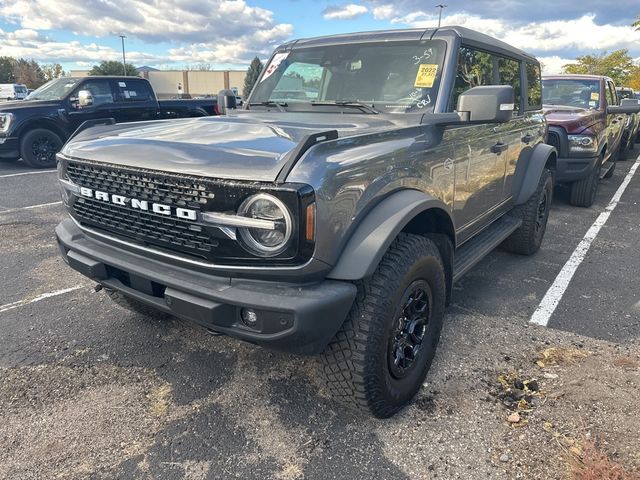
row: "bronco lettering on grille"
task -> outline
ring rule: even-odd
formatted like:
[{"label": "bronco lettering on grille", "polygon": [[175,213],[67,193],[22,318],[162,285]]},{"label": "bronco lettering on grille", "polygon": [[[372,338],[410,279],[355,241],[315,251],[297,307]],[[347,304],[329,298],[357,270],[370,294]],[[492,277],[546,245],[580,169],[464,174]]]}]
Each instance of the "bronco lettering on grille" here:
[{"label": "bronco lettering on grille", "polygon": [[133,198],[128,198],[121,195],[109,194],[109,193],[91,189],[84,187],[80,187],[80,194],[85,197],[89,198],[93,198],[118,205],[132,207],[130,208],[146,211],[150,210],[158,214],[170,216],[174,216],[181,219],[195,221],[197,218],[197,211],[195,210],[176,207],[175,208],[169,205],[157,203],[150,203],[145,200],[140,200]]}]

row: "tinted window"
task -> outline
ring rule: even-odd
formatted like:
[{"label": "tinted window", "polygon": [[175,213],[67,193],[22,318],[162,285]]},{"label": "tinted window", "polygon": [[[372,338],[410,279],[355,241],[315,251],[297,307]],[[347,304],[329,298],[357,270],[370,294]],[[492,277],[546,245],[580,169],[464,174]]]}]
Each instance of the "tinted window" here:
[{"label": "tinted window", "polygon": [[286,102],[288,109],[299,111],[304,110],[318,110],[318,106],[312,107],[311,102],[361,102],[389,113],[427,113],[432,111],[437,96],[446,44],[441,40],[434,41],[349,44],[339,44],[295,49],[290,52],[276,53],[266,68],[250,99],[251,103],[270,101]]},{"label": "tinted window", "polygon": [[520,69],[520,61],[477,50],[467,47],[461,47],[459,52],[457,72],[452,101],[450,110],[455,109],[459,95],[470,88],[485,85],[511,85],[514,89],[514,111],[519,113],[521,94]]},{"label": "tinted window", "polygon": [[151,90],[148,83],[143,81],[129,80],[115,82],[116,83],[119,101],[129,102],[132,101],[148,101],[153,98]]},{"label": "tinted window", "polygon": [[94,107],[115,102],[114,100],[110,84],[108,80],[92,80],[84,83],[80,86],[80,90],[88,90],[92,94]]},{"label": "tinted window", "polygon": [[540,66],[536,64],[527,63],[526,67],[527,83],[527,102],[529,107],[540,107],[542,104],[542,87]]}]

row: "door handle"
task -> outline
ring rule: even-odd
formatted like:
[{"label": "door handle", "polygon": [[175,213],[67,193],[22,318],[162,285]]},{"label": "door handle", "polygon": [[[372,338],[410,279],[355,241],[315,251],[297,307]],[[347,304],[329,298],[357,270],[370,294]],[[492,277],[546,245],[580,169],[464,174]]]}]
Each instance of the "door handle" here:
[{"label": "door handle", "polygon": [[521,141],[526,144],[529,144],[532,140],[533,142],[534,136],[532,135],[527,133],[526,135],[521,138]]},{"label": "door handle", "polygon": [[499,155],[500,154],[508,149],[508,144],[506,144],[502,142],[497,143],[491,147],[491,152]]}]

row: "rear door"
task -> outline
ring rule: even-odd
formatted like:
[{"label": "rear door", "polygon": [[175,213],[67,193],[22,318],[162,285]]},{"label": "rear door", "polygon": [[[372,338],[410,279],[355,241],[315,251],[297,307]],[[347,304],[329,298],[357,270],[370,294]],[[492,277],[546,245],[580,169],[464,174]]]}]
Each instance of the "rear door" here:
[{"label": "rear door", "polygon": [[132,78],[124,78],[120,80],[113,80],[113,87],[116,93],[116,108],[114,112],[114,117],[118,123],[151,120],[159,118],[159,109],[157,101],[149,83],[145,80]]},{"label": "rear door", "polygon": [[[611,154],[615,154],[616,150],[619,146],[623,132],[625,119],[625,114],[607,114],[607,140],[608,146],[607,157]],[[607,80],[605,86],[605,94],[607,102],[607,105],[619,105],[617,94],[613,82]]]}]

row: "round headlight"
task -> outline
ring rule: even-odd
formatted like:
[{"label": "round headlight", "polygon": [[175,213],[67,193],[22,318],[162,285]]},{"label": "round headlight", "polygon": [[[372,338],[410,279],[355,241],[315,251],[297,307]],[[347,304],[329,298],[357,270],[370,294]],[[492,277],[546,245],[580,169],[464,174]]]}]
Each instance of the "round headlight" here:
[{"label": "round headlight", "polygon": [[247,198],[240,206],[238,214],[252,219],[267,221],[265,222],[256,222],[256,227],[240,227],[239,232],[244,245],[253,252],[262,256],[274,256],[285,250],[292,235],[293,227],[292,216],[284,203],[272,195],[261,193]]}]

